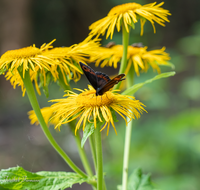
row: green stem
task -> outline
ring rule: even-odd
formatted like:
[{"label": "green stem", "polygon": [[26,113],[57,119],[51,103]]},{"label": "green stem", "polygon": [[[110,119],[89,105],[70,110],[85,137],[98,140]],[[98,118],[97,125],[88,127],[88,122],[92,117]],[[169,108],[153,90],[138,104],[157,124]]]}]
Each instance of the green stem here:
[{"label": "green stem", "polygon": [[[128,124],[127,128],[126,126],[125,138],[124,151],[123,166],[122,183],[122,190],[127,190],[128,176],[128,170],[129,158],[130,148],[131,140],[131,136],[133,120],[131,120]],[[132,65],[127,76],[127,88],[131,87],[134,83],[134,69]],[[129,119],[128,117],[127,119]]]},{"label": "green stem", "polygon": [[100,129],[100,125],[97,125],[97,126],[94,133],[95,134],[96,148],[97,165],[97,190],[103,190],[104,183],[103,174],[103,164],[102,149],[101,134]]},{"label": "green stem", "polygon": [[87,175],[76,166],[72,161],[61,148],[54,139],[49,130],[47,126],[41,113],[40,109],[35,92],[30,78],[29,71],[26,71],[25,74],[24,78],[22,73],[19,68],[18,71],[23,81],[24,85],[26,89],[27,94],[32,107],[37,117],[43,131],[50,143],[54,148],[60,155],[71,168],[73,170],[80,175],[85,178],[87,178]]},{"label": "green stem", "polygon": [[131,139],[132,123],[132,119],[128,124],[127,128],[126,126],[125,138],[124,151],[123,166],[122,184],[122,190],[127,190],[128,174],[128,167],[129,161],[130,145]]},{"label": "green stem", "polygon": [[78,133],[73,137],[75,137],[76,143],[78,148],[79,154],[85,170],[86,172],[89,176],[93,176],[93,173],[88,160],[85,152],[84,148],[81,147],[81,138],[79,133]]},{"label": "green stem", "polygon": [[134,76],[135,72],[134,67],[135,66],[131,65],[130,70],[128,72],[126,80],[127,84],[127,89],[134,85]]},{"label": "green stem", "polygon": [[[129,34],[126,30],[124,26],[124,24],[122,24],[122,32],[123,34],[122,39],[123,49],[123,53],[121,62],[119,72],[119,74],[121,74],[125,72],[127,65],[127,54],[129,42]],[[114,89],[119,89],[121,83],[117,83],[119,84],[115,85]]]},{"label": "green stem", "polygon": [[124,73],[127,66],[127,54],[129,42],[129,34],[125,28],[124,24],[123,23],[122,29],[123,37],[122,41],[123,47],[123,53],[120,67],[119,74]]},{"label": "green stem", "polygon": [[90,135],[89,140],[90,145],[93,158],[94,166],[96,172],[97,169],[97,160],[96,156],[95,143],[94,135]]},{"label": "green stem", "polygon": [[[83,166],[86,172],[89,176],[93,176],[93,173],[89,162],[86,154],[84,148],[81,147],[81,138],[79,133],[73,137],[75,137],[75,139],[79,153]],[[71,90],[70,86],[65,84],[63,76],[61,72],[59,72],[59,80],[58,78],[60,86],[65,90]],[[76,122],[74,121],[72,122],[69,123],[69,124],[72,130],[73,132],[75,128],[75,124]]]}]

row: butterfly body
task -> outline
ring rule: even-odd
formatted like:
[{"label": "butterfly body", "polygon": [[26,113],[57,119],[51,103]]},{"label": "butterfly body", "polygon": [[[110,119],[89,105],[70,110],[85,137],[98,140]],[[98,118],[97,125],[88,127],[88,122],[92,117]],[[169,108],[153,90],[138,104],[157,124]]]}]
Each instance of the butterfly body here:
[{"label": "butterfly body", "polygon": [[121,74],[117,76],[112,79],[108,78],[110,77],[104,73],[99,72],[95,72],[92,68],[80,62],[80,65],[85,75],[93,87],[96,91],[96,96],[101,95],[102,95],[107,91],[113,87],[114,85],[123,80],[125,80],[122,78],[126,75],[125,74]]}]

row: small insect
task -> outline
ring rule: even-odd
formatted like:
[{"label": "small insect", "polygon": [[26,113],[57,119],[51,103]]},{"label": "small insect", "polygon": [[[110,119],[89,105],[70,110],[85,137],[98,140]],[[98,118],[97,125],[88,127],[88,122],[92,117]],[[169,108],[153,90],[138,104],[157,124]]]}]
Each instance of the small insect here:
[{"label": "small insect", "polygon": [[106,48],[110,48],[116,45],[116,43],[111,41],[112,42],[109,42],[106,46]]},{"label": "small insect", "polygon": [[137,43],[134,43],[130,46],[140,48],[144,47],[143,43],[141,42]]},{"label": "small insect", "polygon": [[121,74],[113,78],[112,80],[104,73],[99,72],[95,72],[92,68],[80,62],[79,62],[82,69],[87,78],[93,87],[96,91],[96,96],[101,95],[102,95],[110,89],[116,84],[123,80],[125,80],[125,78],[122,78],[126,75],[125,74]]}]

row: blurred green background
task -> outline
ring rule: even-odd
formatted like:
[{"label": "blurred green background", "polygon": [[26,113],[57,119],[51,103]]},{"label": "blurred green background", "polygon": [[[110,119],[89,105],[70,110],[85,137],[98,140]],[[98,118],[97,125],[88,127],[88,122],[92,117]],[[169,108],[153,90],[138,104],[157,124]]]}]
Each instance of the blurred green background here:
[{"label": "blurred green background", "polygon": [[[170,23],[166,23],[166,28],[155,24],[157,33],[153,35],[153,30],[149,22],[145,23],[144,35],[140,36],[140,25],[136,24],[136,30],[130,33],[130,44],[141,41],[150,50],[166,46],[166,51],[171,55],[171,61],[175,66],[176,76],[159,80],[145,86],[136,93],[136,98],[145,103],[147,112],[140,119],[134,122],[130,158],[130,174],[136,167],[141,167],[144,173],[151,173],[155,187],[165,190],[200,190],[200,184],[200,60],[200,0],[169,0],[162,6],[173,14],[169,17]],[[57,39],[53,46],[68,46],[83,41],[87,36],[89,32],[88,28],[90,24],[105,16],[113,6],[133,1],[125,0],[58,0],[0,0],[0,55],[10,49],[20,48],[34,44],[38,47],[55,39]],[[23,98],[20,88],[13,89],[9,82],[2,75],[0,77],[0,169],[4,169],[18,165],[29,171],[35,172],[44,170],[49,171],[71,171],[47,141],[40,127],[30,124],[27,113],[31,108],[27,96]],[[118,136],[116,136],[112,128],[108,136],[103,132],[104,169],[108,190],[115,190],[117,185],[121,183],[124,137],[124,121],[120,121],[117,125]],[[50,129],[56,140],[76,163],[82,168],[74,140],[68,127],[63,127],[60,132],[56,132],[51,125]],[[38,97],[41,107],[50,105],[47,100],[62,97],[64,93],[55,83],[50,88],[50,95],[48,99],[43,95]],[[147,73],[142,73],[136,80],[136,84],[157,75],[150,69]],[[72,87],[87,87],[88,82],[83,75],[79,82],[72,83]],[[74,189],[91,190],[87,184],[77,185],[71,188]],[[115,33],[112,41],[121,44],[121,33]],[[118,70],[94,68],[112,75],[116,74]],[[155,2],[148,0],[137,1],[137,3],[144,4]],[[88,142],[85,147],[92,162]],[[171,71],[170,68],[162,67],[162,72]],[[103,38],[102,42],[103,46],[110,41]]]}]

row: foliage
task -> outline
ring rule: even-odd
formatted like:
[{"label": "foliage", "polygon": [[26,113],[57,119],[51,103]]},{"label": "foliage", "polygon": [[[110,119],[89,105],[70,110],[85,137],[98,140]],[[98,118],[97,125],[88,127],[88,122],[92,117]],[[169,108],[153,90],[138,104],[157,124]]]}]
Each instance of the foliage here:
[{"label": "foliage", "polygon": [[83,178],[79,175],[75,173],[68,172],[50,172],[44,171],[33,173],[29,172],[18,166],[19,167],[15,167],[7,169],[6,170],[2,169],[0,172],[0,185],[5,188],[8,189],[23,189],[32,190],[36,189],[41,190],[48,190],[52,189],[59,190],[64,190],[65,188],[72,187],[72,185],[78,183],[80,184],[84,182],[89,182],[90,178]]}]

